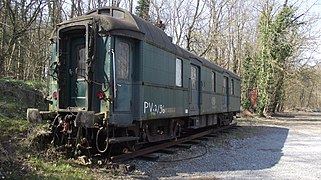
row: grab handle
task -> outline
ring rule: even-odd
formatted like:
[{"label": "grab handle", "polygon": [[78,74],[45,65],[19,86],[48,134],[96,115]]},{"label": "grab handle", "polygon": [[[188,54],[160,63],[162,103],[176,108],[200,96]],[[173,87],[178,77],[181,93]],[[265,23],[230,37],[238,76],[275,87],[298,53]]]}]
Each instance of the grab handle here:
[{"label": "grab handle", "polygon": [[113,93],[114,95],[114,99],[116,99],[117,95],[117,89],[116,74],[116,69],[115,56],[114,49],[111,49],[112,56],[113,70],[113,85],[114,89]]}]

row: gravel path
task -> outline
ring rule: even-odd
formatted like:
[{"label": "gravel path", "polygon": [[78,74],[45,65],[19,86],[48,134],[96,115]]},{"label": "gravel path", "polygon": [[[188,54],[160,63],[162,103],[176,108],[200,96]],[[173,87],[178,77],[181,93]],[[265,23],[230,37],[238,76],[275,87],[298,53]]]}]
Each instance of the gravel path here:
[{"label": "gravel path", "polygon": [[140,160],[133,160],[129,162],[135,164],[137,170],[135,174],[141,174],[140,178],[153,179],[310,179],[321,179],[321,114],[291,114],[291,116],[276,117],[271,119],[247,120],[238,120],[240,127],[227,133],[222,133],[208,141],[204,141],[200,144],[194,145],[189,149],[181,150],[172,155],[167,155],[161,154],[159,160],[155,162]]}]

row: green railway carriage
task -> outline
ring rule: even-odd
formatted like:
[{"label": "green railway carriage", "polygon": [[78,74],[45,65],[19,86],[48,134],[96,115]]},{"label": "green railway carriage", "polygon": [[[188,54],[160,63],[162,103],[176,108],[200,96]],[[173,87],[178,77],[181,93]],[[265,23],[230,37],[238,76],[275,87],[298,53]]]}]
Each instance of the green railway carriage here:
[{"label": "green railway carriage", "polygon": [[[172,43],[171,39],[162,30],[122,9],[114,7],[106,7],[93,10],[85,15],[75,18],[57,25],[52,37],[53,57],[50,68],[51,78],[50,106],[49,111],[39,113],[43,119],[51,119],[54,138],[58,138],[60,142],[70,145],[76,149],[83,146],[90,146],[102,153],[107,150],[108,144],[126,142],[152,142],[179,137],[182,131],[210,126],[218,126],[230,124],[234,115],[240,111],[240,80],[237,75],[189,52]],[[31,120],[35,111],[30,110],[28,116]]]}]

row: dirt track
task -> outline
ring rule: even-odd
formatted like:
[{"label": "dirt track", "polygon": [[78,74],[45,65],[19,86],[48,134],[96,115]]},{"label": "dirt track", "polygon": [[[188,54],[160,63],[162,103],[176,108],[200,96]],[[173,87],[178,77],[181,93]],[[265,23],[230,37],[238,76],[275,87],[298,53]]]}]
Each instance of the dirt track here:
[{"label": "dirt track", "polygon": [[[151,162],[140,160],[135,160],[137,169],[149,178],[156,179],[310,179],[321,179],[321,113],[293,113],[289,114],[281,114],[270,119],[248,119],[238,120],[241,127],[227,134],[223,134],[219,137],[204,143],[202,146],[196,145],[189,150],[184,151],[166,158],[173,159],[173,161]],[[194,156],[198,153],[202,154],[204,151],[205,146],[207,151],[202,156],[181,161],[175,161],[175,158]]]},{"label": "dirt track", "polygon": [[[282,114],[280,116],[262,121],[264,122],[256,123],[268,127],[274,127],[279,129],[279,130],[284,133],[268,134],[263,135],[262,138],[254,139],[253,143],[259,143],[255,140],[259,141],[271,139],[270,145],[271,149],[263,149],[263,150],[272,151],[272,154],[276,154],[280,153],[280,158],[275,164],[270,167],[254,169],[245,169],[242,171],[233,171],[219,172],[219,177],[225,179],[310,179],[321,179],[321,113],[292,113],[290,114]],[[280,149],[274,147],[279,145]],[[256,147],[258,151],[262,150]],[[257,153],[253,153],[254,156]]]}]

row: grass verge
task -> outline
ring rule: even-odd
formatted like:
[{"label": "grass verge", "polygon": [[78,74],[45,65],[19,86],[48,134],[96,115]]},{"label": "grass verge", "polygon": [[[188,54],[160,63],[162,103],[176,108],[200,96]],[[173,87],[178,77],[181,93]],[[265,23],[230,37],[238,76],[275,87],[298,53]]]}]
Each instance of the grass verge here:
[{"label": "grass verge", "polygon": [[0,79],[0,179],[71,179],[112,179],[113,175],[104,168],[94,168],[80,165],[76,160],[66,159],[65,156],[59,155],[52,149],[44,148],[41,142],[42,136],[38,136],[47,132],[47,124],[35,124],[31,123],[26,120],[26,108],[36,108],[44,111],[48,107],[43,98],[44,83],[19,81],[6,78],[7,79]]}]

